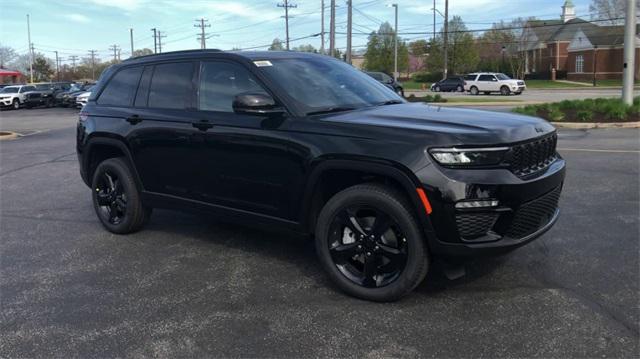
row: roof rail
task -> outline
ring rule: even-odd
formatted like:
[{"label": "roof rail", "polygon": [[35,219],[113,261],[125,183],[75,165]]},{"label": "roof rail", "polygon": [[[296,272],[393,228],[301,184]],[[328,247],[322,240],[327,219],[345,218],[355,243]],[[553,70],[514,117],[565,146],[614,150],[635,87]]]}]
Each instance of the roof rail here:
[{"label": "roof rail", "polygon": [[188,50],[182,50],[166,52],[140,56],[136,57],[132,57],[125,60],[123,62],[145,58],[149,58],[150,57],[166,55],[183,54],[195,53],[208,52],[223,52],[223,50],[217,49],[192,49]]}]

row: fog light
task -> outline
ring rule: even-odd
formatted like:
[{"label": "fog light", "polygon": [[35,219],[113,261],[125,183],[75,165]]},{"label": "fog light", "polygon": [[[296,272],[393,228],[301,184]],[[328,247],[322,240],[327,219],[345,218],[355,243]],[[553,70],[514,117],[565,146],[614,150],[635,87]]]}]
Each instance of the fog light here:
[{"label": "fog light", "polygon": [[495,207],[499,204],[498,200],[482,200],[478,201],[465,201],[456,203],[455,208],[460,209],[480,208],[489,207]]}]

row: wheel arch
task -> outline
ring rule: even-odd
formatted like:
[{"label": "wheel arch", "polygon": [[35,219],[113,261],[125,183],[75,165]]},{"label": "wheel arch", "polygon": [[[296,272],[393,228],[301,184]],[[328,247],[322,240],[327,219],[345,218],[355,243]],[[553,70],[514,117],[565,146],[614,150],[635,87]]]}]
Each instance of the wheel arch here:
[{"label": "wheel arch", "polygon": [[99,137],[95,136],[88,139],[82,158],[82,164],[84,173],[86,173],[86,181],[87,185],[91,186],[91,181],[93,174],[99,163],[109,158],[124,157],[133,175],[138,190],[142,191],[143,187],[130,151],[123,139],[112,138],[108,137]]},{"label": "wheel arch", "polygon": [[[433,231],[429,218],[425,214],[425,209],[416,190],[421,187],[420,183],[410,171],[400,164],[373,159],[364,160],[360,159],[326,159],[315,165],[309,176],[305,186],[303,204],[302,203],[300,223],[304,231],[312,234],[315,230],[317,216],[324,205],[333,195],[346,188],[363,183],[381,183],[390,185],[404,196],[411,206],[425,236],[429,238]],[[338,175],[343,175],[347,177],[335,180]]]}]

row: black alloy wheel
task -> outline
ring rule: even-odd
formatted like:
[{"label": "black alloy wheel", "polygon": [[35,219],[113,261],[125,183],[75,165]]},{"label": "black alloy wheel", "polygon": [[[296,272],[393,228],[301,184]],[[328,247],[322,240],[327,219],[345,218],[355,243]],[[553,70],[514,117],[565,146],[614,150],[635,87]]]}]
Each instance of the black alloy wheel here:
[{"label": "black alloy wheel", "polygon": [[506,96],[508,96],[510,93],[510,89],[506,86],[502,86],[500,90],[501,95]]},{"label": "black alloy wheel", "polygon": [[335,216],[331,226],[329,242],[329,251],[334,262],[339,271],[347,278],[358,285],[368,288],[374,288],[386,286],[398,278],[406,266],[408,249],[407,242],[398,225],[388,214],[380,210],[366,206],[350,206],[343,209]]},{"label": "black alloy wheel", "polygon": [[459,85],[457,87],[457,92],[463,92],[464,90],[463,86]]},{"label": "black alloy wheel", "polygon": [[103,172],[97,182],[95,188],[97,200],[101,215],[110,223],[114,225],[120,224],[126,215],[127,207],[127,197],[123,187],[122,182],[118,177],[117,174],[107,170]]},{"label": "black alloy wheel", "polygon": [[434,88],[434,92],[440,92],[441,90],[440,86],[436,85]]},{"label": "black alloy wheel", "polygon": [[315,230],[316,251],[323,267],[331,279],[341,290],[355,297],[375,301],[394,301],[411,292],[426,276],[429,264],[426,240],[417,220],[413,207],[402,192],[396,188],[374,183],[367,183],[353,186],[339,192],[329,199],[320,212]]}]

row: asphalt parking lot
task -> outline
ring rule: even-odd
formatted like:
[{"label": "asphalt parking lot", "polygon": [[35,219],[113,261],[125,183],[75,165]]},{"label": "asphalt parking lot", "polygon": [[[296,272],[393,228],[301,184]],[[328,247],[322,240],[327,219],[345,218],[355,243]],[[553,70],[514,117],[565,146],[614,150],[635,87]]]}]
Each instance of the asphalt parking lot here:
[{"label": "asphalt parking lot", "polygon": [[639,195],[640,132],[636,129],[594,130],[560,130],[559,152],[568,162],[567,180],[561,201],[562,215],[557,225],[540,239],[504,257],[477,260],[468,264],[466,276],[450,282],[437,265],[414,293],[397,303],[379,304],[349,298],[334,288],[317,263],[312,242],[219,222],[215,218],[157,210],[145,230],[130,236],[116,236],[102,229],[92,209],[90,193],[79,177],[74,149],[76,110],[67,109],[37,109],[0,112],[0,130],[15,130],[29,136],[0,142],[0,357],[276,357],[638,357],[640,348]]}]

